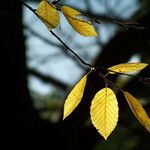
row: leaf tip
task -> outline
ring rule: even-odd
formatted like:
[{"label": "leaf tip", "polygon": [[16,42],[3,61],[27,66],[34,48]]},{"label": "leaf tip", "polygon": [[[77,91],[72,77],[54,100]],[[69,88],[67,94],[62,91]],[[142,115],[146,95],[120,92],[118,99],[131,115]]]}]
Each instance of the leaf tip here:
[{"label": "leaf tip", "polygon": [[109,136],[103,136],[105,140],[106,141],[108,137]]},{"label": "leaf tip", "polygon": [[66,116],[63,116],[63,122],[65,120]]},{"label": "leaf tip", "polygon": [[93,33],[93,36],[98,36],[97,32],[95,30],[95,33]]},{"label": "leaf tip", "polygon": [[108,138],[111,133],[110,134],[102,133],[101,133],[98,131],[100,134],[105,140],[106,142]]},{"label": "leaf tip", "polygon": [[66,112],[64,108],[63,119],[64,121],[68,115],[69,117],[69,113]]}]

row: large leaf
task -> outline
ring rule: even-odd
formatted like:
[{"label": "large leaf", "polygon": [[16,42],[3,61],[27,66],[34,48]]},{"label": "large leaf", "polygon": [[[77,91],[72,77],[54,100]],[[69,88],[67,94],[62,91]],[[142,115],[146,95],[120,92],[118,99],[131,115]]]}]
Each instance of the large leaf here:
[{"label": "large leaf", "polygon": [[129,93],[128,92],[124,92],[124,94],[129,105],[132,111],[141,124],[150,132],[150,119],[146,112],[138,100],[133,96]]},{"label": "large leaf", "polygon": [[91,22],[92,21],[85,21],[81,15],[81,12],[78,11],[70,7],[66,6],[62,6],[62,8],[61,9],[65,17],[70,24],[76,31],[82,35],[87,36],[96,36],[97,34]]},{"label": "large leaf", "polygon": [[63,119],[64,119],[71,114],[76,107],[77,107],[81,100],[83,96],[84,90],[86,83],[87,79],[87,75],[85,75],[76,85],[70,93],[67,98],[64,105],[64,112],[63,116],[64,114]]},{"label": "large leaf", "polygon": [[91,109],[90,113],[91,115],[91,119],[93,124],[98,131],[105,139],[106,140],[111,133],[113,131],[117,124],[118,118],[118,103],[114,92],[109,88],[104,88],[97,93],[92,101]]},{"label": "large leaf", "polygon": [[114,74],[115,72],[124,73],[136,71],[140,70],[146,67],[148,64],[144,63],[140,63],[136,62],[138,63],[128,63],[120,64],[113,66],[109,68],[108,67],[109,73]]},{"label": "large leaf", "polygon": [[37,11],[37,13],[39,17],[42,21],[48,28],[48,29],[52,29],[59,25],[60,21],[59,15],[57,10],[56,9],[54,5],[50,4],[47,0],[43,0],[38,6]]}]

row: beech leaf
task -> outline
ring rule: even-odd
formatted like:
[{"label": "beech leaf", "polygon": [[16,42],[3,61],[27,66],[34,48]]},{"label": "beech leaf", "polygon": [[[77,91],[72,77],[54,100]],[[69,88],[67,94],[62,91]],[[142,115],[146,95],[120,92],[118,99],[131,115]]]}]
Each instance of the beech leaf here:
[{"label": "beech leaf", "polygon": [[90,113],[91,115],[91,119],[93,124],[98,131],[104,138],[106,141],[108,137],[114,129],[116,127],[118,119],[118,112],[119,108],[118,107],[118,103],[114,92],[109,88],[104,88],[97,93],[92,101],[91,109]]},{"label": "beech leaf", "polygon": [[38,6],[37,11],[38,16],[47,27],[47,28],[51,30],[52,29],[58,26],[60,22],[60,20],[59,16],[58,11],[57,11],[55,6],[47,1],[48,0],[44,0],[40,2]]},{"label": "beech leaf", "polygon": [[79,33],[84,36],[97,36],[97,34],[93,26],[91,21],[88,21],[84,20],[84,16],[83,18],[82,13],[77,10],[67,6],[62,6],[61,9],[65,17],[69,23],[74,29],[75,30]]},{"label": "beech leaf", "polygon": [[150,132],[150,119],[146,112],[138,100],[133,96],[129,93],[128,92],[124,92],[125,97],[131,109],[135,116],[142,125]]},{"label": "beech leaf", "polygon": [[83,96],[84,90],[86,83],[87,79],[87,75],[85,75],[76,85],[72,90],[68,96],[65,102],[64,106],[64,110],[63,119],[64,119],[71,114],[76,107],[77,107],[81,100]]},{"label": "beech leaf", "polygon": [[116,65],[108,68],[110,74],[115,74],[115,72],[122,73],[126,73],[130,72],[137,71],[144,69],[148,64],[144,63],[140,63],[138,62],[136,63],[125,63]]}]

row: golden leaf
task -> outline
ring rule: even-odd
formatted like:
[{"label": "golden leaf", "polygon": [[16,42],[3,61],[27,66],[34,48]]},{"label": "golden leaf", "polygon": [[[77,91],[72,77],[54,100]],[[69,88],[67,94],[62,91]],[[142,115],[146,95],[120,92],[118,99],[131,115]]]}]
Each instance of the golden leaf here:
[{"label": "golden leaf", "polygon": [[48,2],[47,0],[43,0],[38,6],[37,11],[38,16],[42,21],[48,28],[48,29],[52,29],[59,25],[60,21],[59,15],[57,9],[56,11],[56,7]]},{"label": "golden leaf", "polygon": [[128,92],[124,92],[124,94],[129,105],[132,111],[141,124],[150,132],[150,119],[146,112],[138,100],[133,96],[129,93]]},{"label": "golden leaf", "polygon": [[64,114],[63,119],[64,119],[71,114],[76,107],[77,107],[81,100],[83,96],[84,90],[86,83],[87,79],[87,75],[85,75],[76,85],[70,93],[67,98],[64,105],[64,112],[63,116]]},{"label": "golden leaf", "polygon": [[84,21],[83,17],[81,16],[81,12],[78,11],[70,7],[66,6],[62,6],[62,8],[61,9],[65,17],[72,27],[79,33],[84,36],[96,36],[97,34],[91,22],[92,21]]},{"label": "golden leaf", "polygon": [[144,63],[140,63],[139,62],[135,63],[128,63],[120,64],[113,66],[109,68],[108,67],[109,73],[114,74],[116,73],[114,72],[124,73],[136,71],[140,70],[145,68],[148,64]]},{"label": "golden leaf", "polygon": [[97,93],[92,101],[90,115],[91,113],[91,119],[93,124],[100,134],[107,140],[108,137],[114,129],[116,127],[118,119],[118,103],[114,92],[109,88],[104,88]]}]

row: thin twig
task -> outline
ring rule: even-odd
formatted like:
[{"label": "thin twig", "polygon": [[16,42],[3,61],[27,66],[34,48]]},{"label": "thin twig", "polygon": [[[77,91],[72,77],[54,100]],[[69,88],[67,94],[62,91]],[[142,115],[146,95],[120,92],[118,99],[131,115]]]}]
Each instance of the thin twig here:
[{"label": "thin twig", "polygon": [[[58,41],[62,43],[61,44],[65,47],[65,49],[70,51],[76,58],[78,58],[79,61],[84,65],[91,68],[93,68],[95,67],[90,64],[86,62],[76,53],[68,46],[67,46],[61,38],[57,35],[56,36],[56,32],[55,34],[52,30],[49,30],[50,33],[56,38],[57,38]],[[36,9],[34,9],[24,2],[21,3],[25,6],[31,11],[40,19],[42,19],[42,21],[44,20],[40,17],[39,16],[36,12]]]},{"label": "thin twig", "polygon": [[107,78],[107,83],[108,81],[109,85],[117,89],[118,90],[123,92],[123,90],[115,84],[109,80]]},{"label": "thin twig", "polygon": [[83,15],[90,18],[92,20],[96,23],[100,24],[102,22],[100,21],[110,22],[114,24],[116,24],[121,27],[125,29],[126,30],[130,29],[130,28],[138,30],[142,30],[146,28],[142,27],[143,26],[137,26],[140,25],[136,22],[123,22],[119,20],[113,18],[107,17],[109,16],[104,16],[94,15],[90,13],[82,12]]},{"label": "thin twig", "polygon": [[36,11],[38,10],[34,9],[30,6],[24,2],[22,0],[22,4],[35,14],[37,17],[37,15]]},{"label": "thin twig", "polygon": [[50,29],[50,33],[58,39],[58,41],[60,41],[62,43],[66,50],[69,50],[72,54],[76,56],[77,59],[78,57],[78,59],[82,64],[91,68],[93,68],[95,67],[90,64],[86,62],[76,53],[69,47],[59,38],[61,37],[59,37],[51,30]]},{"label": "thin twig", "polygon": [[41,40],[49,45],[56,47],[60,47],[60,48],[64,54],[64,55],[68,57],[73,61],[75,62],[77,66],[83,69],[86,68],[77,60],[79,59],[74,59],[75,57],[76,56],[72,55],[65,50],[63,45],[61,44],[57,44],[46,38],[32,29],[28,26],[26,25],[23,26],[30,32],[30,33],[39,38],[41,39],[39,40]]}]

